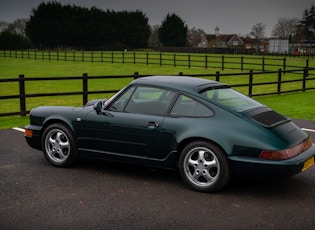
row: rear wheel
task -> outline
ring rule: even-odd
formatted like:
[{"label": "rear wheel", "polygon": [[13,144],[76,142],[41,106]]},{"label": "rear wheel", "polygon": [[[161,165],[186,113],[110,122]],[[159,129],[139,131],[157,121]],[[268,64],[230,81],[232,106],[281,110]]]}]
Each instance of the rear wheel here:
[{"label": "rear wheel", "polygon": [[229,182],[230,178],[230,171],[227,159],[224,152],[219,148],[215,145],[204,141],[194,141],[186,146],[181,153],[178,164],[180,174],[183,180],[188,186],[197,191],[204,192],[213,192],[218,190],[225,186]]},{"label": "rear wheel", "polygon": [[45,157],[52,165],[60,167],[68,167],[74,164],[78,157],[78,153],[74,139],[72,134],[67,127],[61,124],[57,123],[51,125],[46,128],[43,134],[42,139],[42,147]]}]

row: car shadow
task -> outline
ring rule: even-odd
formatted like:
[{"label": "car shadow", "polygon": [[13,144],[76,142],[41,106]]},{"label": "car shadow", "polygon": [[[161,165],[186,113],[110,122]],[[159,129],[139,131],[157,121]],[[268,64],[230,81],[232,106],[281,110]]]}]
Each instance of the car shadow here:
[{"label": "car shadow", "polygon": [[239,180],[235,179],[230,182],[220,193],[227,195],[248,196],[266,197],[273,198],[283,198],[281,199],[290,198],[304,198],[306,199],[313,195],[315,190],[313,186],[315,182],[313,179],[301,174],[302,175],[297,175],[287,178],[280,179],[260,180]]},{"label": "car shadow", "polygon": [[[301,198],[302,197],[306,198],[312,195],[315,191],[314,186],[315,178],[303,173],[288,178],[271,180],[248,180],[232,179],[228,185],[214,194],[219,195],[244,197],[248,196],[281,198],[286,197],[291,198],[297,195]],[[74,168],[96,172],[99,174],[113,175],[126,180],[149,181],[155,184],[161,184],[169,186],[169,189],[178,189],[191,191],[182,181],[178,172],[176,171],[131,165],[127,164],[109,162],[101,160],[81,159],[79,164]]]},{"label": "car shadow", "polygon": [[172,183],[178,181],[179,184],[182,180],[176,170],[172,170],[162,169],[150,167],[140,166],[122,163],[118,162],[114,162],[102,160],[89,159],[80,159],[79,163],[74,167],[86,170],[91,171],[96,171],[99,173],[109,174],[125,178],[134,178],[146,180],[148,179],[167,182]]}]

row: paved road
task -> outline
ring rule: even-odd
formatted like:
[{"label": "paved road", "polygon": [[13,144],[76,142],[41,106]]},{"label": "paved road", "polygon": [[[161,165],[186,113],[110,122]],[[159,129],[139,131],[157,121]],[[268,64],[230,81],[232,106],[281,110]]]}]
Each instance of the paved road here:
[{"label": "paved road", "polygon": [[[54,168],[48,164],[41,153],[28,147],[21,132],[13,130],[1,130],[0,135],[0,229],[133,229],[305,229],[314,229],[315,221],[315,166],[305,172],[284,180],[264,182],[233,181],[222,191],[212,194],[204,194],[190,190],[182,183],[178,174],[165,171],[156,171],[128,166],[85,160],[75,167],[68,169]],[[302,128],[315,129],[315,123],[309,123],[302,121],[296,121]],[[310,132],[315,141],[315,133]]]}]

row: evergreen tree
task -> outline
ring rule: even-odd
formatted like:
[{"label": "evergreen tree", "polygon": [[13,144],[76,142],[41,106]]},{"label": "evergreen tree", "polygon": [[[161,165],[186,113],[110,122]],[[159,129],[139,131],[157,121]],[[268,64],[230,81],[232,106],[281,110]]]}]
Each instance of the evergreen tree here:
[{"label": "evergreen tree", "polygon": [[90,8],[86,8],[61,4],[54,1],[55,2],[42,3],[35,9],[33,9],[30,19],[26,25],[26,33],[30,39],[37,47],[45,48],[69,47],[91,49],[101,49],[134,48],[147,47],[148,41],[150,34],[150,28],[148,23],[148,19],[141,11],[129,12],[125,11],[119,12],[101,10],[94,7]]},{"label": "evergreen tree", "polygon": [[315,6],[313,5],[311,5],[310,9],[305,9],[303,13],[302,19],[300,22],[300,27],[301,27],[304,34],[304,39],[309,40],[314,40],[315,38]]},{"label": "evergreen tree", "polygon": [[181,47],[186,45],[187,39],[187,35],[188,27],[180,17],[173,13],[174,14],[167,14],[166,18],[162,21],[162,25],[159,29],[159,37],[161,42],[164,46],[168,46]]}]

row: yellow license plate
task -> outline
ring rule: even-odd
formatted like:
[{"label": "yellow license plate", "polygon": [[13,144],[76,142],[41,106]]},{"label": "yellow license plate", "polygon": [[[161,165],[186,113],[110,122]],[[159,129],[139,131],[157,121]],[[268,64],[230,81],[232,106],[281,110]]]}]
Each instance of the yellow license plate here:
[{"label": "yellow license plate", "polygon": [[310,167],[314,164],[314,157],[313,157],[309,159],[304,162],[304,165],[302,169],[302,172],[309,168]]}]

